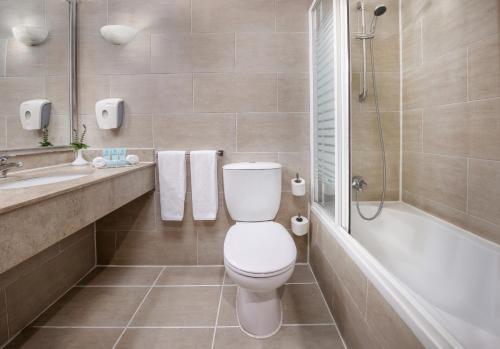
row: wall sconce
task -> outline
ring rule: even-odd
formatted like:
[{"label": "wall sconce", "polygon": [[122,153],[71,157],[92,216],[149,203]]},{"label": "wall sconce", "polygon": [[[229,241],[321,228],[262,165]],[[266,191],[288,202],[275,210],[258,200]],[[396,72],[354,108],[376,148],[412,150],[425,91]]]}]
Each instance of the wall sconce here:
[{"label": "wall sconce", "polygon": [[48,30],[42,27],[24,26],[16,26],[12,28],[12,32],[14,37],[17,41],[22,43],[28,46],[34,46],[42,44],[46,40],[48,36]]},{"label": "wall sconce", "polygon": [[130,43],[134,39],[138,32],[135,28],[123,25],[108,25],[101,27],[100,32],[103,38],[110,43],[116,45],[124,45]]}]

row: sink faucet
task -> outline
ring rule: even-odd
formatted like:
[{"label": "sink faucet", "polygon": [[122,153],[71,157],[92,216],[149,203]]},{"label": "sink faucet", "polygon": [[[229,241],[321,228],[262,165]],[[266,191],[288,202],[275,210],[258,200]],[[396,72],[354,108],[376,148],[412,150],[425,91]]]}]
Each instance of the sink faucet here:
[{"label": "sink faucet", "polygon": [[22,167],[24,163],[20,162],[10,162],[12,163],[7,162],[9,158],[8,156],[4,156],[0,155],[0,178],[4,178],[6,177],[8,172],[11,168]]}]

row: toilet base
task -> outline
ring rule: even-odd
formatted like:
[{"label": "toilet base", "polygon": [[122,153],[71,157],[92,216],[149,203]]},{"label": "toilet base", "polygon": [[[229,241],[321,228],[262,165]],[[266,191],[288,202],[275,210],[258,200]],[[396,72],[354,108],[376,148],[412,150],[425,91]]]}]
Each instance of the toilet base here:
[{"label": "toilet base", "polygon": [[242,288],[238,286],[236,300],[236,311],[239,324],[243,332],[252,337],[257,338],[268,338],[278,332],[281,327],[283,318],[281,301],[277,289],[263,292],[257,292]]}]

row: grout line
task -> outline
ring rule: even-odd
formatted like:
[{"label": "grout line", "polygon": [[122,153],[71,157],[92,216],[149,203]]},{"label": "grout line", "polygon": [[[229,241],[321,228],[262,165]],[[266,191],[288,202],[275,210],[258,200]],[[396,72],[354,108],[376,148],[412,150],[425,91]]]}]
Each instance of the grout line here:
[{"label": "grout line", "polygon": [[131,324],[136,315],[140,309],[151,292],[153,288],[166,268],[165,266],[159,273],[140,303],[135,311],[132,315],[126,326],[121,333],[115,342],[112,348],[115,349],[127,329]]},{"label": "grout line", "polygon": [[326,307],[328,311],[337,330],[338,335],[342,342],[344,347],[344,349],[346,349],[348,348],[341,333],[333,315],[324,296],[323,291],[319,285],[315,274],[309,263],[309,268],[317,284],[321,294]]},{"label": "grout line", "polygon": [[[156,288],[172,288],[195,287],[218,287],[222,286],[227,287],[236,287],[236,284],[227,284],[221,283],[223,284],[183,284],[161,285],[156,284],[152,286],[148,284],[149,285],[128,285],[124,284],[120,285],[116,284],[92,285],[76,285],[72,288],[151,288],[149,287]],[[283,285],[313,285],[317,282],[292,282],[290,283],[286,283]]]},{"label": "grout line", "polygon": [[28,325],[27,325],[22,328],[4,343],[0,347],[0,349],[4,348],[25,329],[29,327],[34,327],[30,325],[34,322],[43,314],[61,299],[74,287],[79,283],[92,272],[95,268],[95,266],[92,268],[67,290],[62,294],[58,297],[46,307],[39,312]]},{"label": "grout line", "polygon": [[212,341],[211,345],[211,349],[214,349],[215,344],[215,340],[218,322],[222,300],[223,293],[225,280],[226,278],[226,273],[224,272],[223,280],[222,281],[222,285],[220,289],[220,293],[218,306],[215,323],[215,327],[214,329]]},{"label": "grout line", "polygon": [[[38,326],[31,326],[32,328],[41,329],[126,329],[124,328],[131,329],[212,329],[237,328],[241,327],[237,325],[206,326],[127,326],[129,327],[121,326],[60,326],[40,325]],[[298,323],[288,324],[282,324],[281,327],[302,327],[325,326],[332,326],[337,327],[335,323],[322,323],[302,324]]]}]

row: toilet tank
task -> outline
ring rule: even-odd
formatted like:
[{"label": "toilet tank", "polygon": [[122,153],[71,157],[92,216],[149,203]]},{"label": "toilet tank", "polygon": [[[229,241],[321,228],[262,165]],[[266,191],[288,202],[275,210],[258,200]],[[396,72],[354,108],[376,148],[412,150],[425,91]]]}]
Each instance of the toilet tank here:
[{"label": "toilet tank", "polygon": [[245,162],[225,165],[223,168],[224,192],[226,203],[229,213],[233,220],[240,222],[247,222],[270,221],[275,218],[279,209],[281,196],[281,165],[277,163],[263,162]]}]

